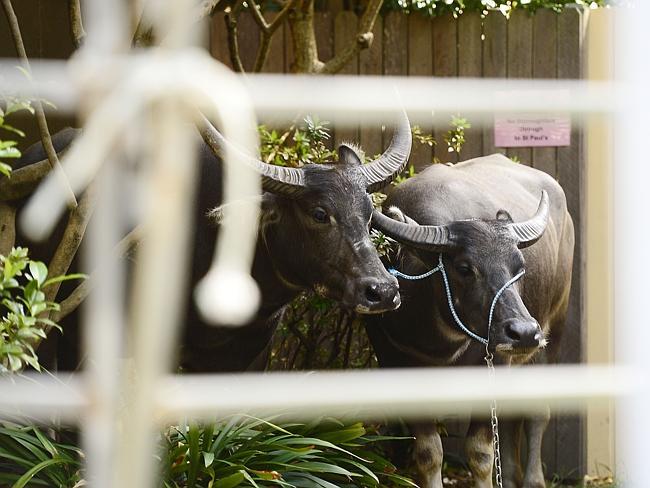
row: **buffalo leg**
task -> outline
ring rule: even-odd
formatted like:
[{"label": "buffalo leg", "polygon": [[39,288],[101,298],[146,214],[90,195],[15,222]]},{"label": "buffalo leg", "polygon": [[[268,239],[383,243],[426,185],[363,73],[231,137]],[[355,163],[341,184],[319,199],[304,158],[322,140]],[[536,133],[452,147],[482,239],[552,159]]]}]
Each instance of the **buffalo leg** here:
[{"label": "buffalo leg", "polygon": [[428,423],[419,423],[411,425],[411,430],[415,438],[414,457],[417,473],[417,483],[420,488],[443,488],[442,477],[443,451],[441,439],[435,422]]},{"label": "buffalo leg", "polygon": [[494,457],[491,428],[489,422],[472,420],[466,437],[465,450],[469,466],[475,481],[475,488],[492,488],[492,477]]},{"label": "buffalo leg", "polygon": [[528,457],[524,480],[523,488],[543,488],[546,486],[542,467],[541,454],[543,436],[550,419],[550,413],[548,410],[544,415],[526,418],[524,422],[528,446]]},{"label": "buffalo leg", "polygon": [[521,467],[520,450],[522,423],[521,418],[513,418],[511,419],[502,419],[499,423],[499,432],[501,456],[502,474],[503,484],[504,488],[517,488],[521,487],[523,477]]}]

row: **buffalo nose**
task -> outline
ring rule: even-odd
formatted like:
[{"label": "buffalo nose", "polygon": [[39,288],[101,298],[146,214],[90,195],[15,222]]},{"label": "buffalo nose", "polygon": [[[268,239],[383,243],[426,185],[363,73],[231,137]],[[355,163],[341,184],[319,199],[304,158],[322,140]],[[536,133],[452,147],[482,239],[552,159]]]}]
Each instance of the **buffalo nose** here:
[{"label": "buffalo nose", "polygon": [[505,334],[510,343],[516,348],[524,348],[537,347],[539,346],[542,335],[538,325],[535,321],[519,321],[509,321],[505,326]]},{"label": "buffalo nose", "polygon": [[378,280],[367,280],[362,289],[362,302],[365,302],[369,312],[381,312],[396,309],[400,304],[399,289],[397,283]]}]

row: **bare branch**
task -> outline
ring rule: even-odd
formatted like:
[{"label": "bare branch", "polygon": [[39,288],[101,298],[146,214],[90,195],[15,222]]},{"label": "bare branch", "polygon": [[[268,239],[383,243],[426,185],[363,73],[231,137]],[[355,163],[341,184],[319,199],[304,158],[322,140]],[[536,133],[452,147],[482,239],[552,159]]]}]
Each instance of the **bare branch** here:
[{"label": "bare branch", "polygon": [[81,45],[86,35],[86,33],[83,26],[81,13],[80,0],[68,0],[69,4],[69,12],[71,31],[75,48],[79,48]]},{"label": "bare branch", "polygon": [[226,24],[228,38],[229,52],[233,69],[234,71],[243,73],[244,70],[239,50],[237,27],[237,17],[240,9],[241,1],[239,1],[231,8],[229,7],[224,11],[225,15],[224,19]]},{"label": "bare branch", "polygon": [[374,38],[372,30],[381,7],[383,0],[370,0],[361,18],[358,31],[354,41],[353,41],[344,49],[322,66],[319,72],[325,74],[333,74],[338,72],[347,64],[362,50],[370,47]]},{"label": "bare branch", "polygon": [[253,68],[253,72],[261,72],[262,69],[268,57],[271,39],[274,34],[281,25],[291,9],[297,4],[298,0],[288,0],[280,12],[275,17],[271,23],[267,23],[259,7],[253,0],[250,0],[250,8],[253,12],[253,16],[261,30],[261,37],[259,46],[257,52],[255,63]]},{"label": "bare branch", "polygon": [[141,229],[138,227],[125,236],[114,248],[108,260],[100,268],[93,271],[89,278],[80,283],[67,298],[60,303],[60,310],[52,314],[52,320],[57,323],[66,317],[78,308],[81,303],[85,300],[94,287],[98,275],[104,272],[104,269],[109,266],[113,266],[115,262],[131,253],[139,242],[142,234]]},{"label": "bare branch", "polygon": [[4,203],[0,203],[0,255],[7,256],[15,244],[16,231],[15,224],[16,208]]},{"label": "bare branch", "polygon": [[254,19],[262,31],[264,33],[268,33],[269,25],[266,21],[261,11],[261,9],[253,0],[249,0],[249,7],[252,13]]},{"label": "bare branch", "polygon": [[[61,168],[56,152],[53,146],[45,115],[43,107],[39,99],[35,99],[34,104],[36,118],[42,142],[51,166],[59,176],[61,182],[67,193],[68,203],[71,208],[77,207],[77,202],[75,196],[70,187]],[[20,30],[19,24],[10,0],[1,0],[9,25],[18,56],[20,58],[24,68],[29,72],[30,67]]]},{"label": "bare branch", "polygon": [[[91,184],[86,190],[78,206],[70,212],[68,221],[62,238],[58,245],[54,255],[49,264],[49,276],[54,277],[66,274],[78,249],[86,230],[88,222],[93,212],[96,199],[95,186]],[[60,283],[56,283],[47,288],[46,293],[46,301],[54,301],[58,293],[60,287]]]},{"label": "bare branch", "polygon": [[46,159],[39,162],[31,164],[22,168],[12,171],[10,178],[0,176],[0,202],[4,202],[16,200],[26,197],[33,191],[40,182],[51,170],[50,161]]}]

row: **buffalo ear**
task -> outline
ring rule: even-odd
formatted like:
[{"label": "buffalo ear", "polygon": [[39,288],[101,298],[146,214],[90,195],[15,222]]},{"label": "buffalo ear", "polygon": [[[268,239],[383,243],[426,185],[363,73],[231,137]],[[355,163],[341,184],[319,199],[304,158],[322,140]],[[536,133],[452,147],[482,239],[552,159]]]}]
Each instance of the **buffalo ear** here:
[{"label": "buffalo ear", "polygon": [[509,223],[513,223],[513,219],[510,214],[506,210],[502,209],[497,212],[496,216],[496,220],[502,222]]},{"label": "buffalo ear", "polygon": [[357,166],[363,164],[356,150],[352,147],[346,144],[341,144],[338,149],[339,161],[341,163],[347,165]]}]

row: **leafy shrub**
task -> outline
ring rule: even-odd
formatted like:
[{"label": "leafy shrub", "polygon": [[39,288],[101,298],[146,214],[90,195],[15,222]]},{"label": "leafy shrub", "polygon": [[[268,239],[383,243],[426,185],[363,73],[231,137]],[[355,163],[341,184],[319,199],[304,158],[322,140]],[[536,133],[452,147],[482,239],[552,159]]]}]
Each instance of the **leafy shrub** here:
[{"label": "leafy shrub", "polygon": [[171,428],[164,435],[163,463],[165,468],[163,485],[167,488],[206,486],[225,488],[240,486],[264,487],[279,486],[288,488],[311,487],[335,488],[362,487],[417,486],[409,480],[395,473],[395,467],[375,450],[377,441],[400,439],[380,436],[362,423],[344,423],[334,419],[320,419],[305,423],[277,423],[246,416],[233,416],[229,421],[203,426],[195,424],[182,428]]},{"label": "leafy shrub", "polygon": [[3,97],[3,104],[0,104],[0,133],[0,174],[9,177],[11,173],[12,167],[1,160],[14,159],[21,158],[21,153],[16,146],[18,141],[4,138],[3,134],[10,133],[14,136],[25,137],[25,133],[6,122],[6,118],[10,115],[23,110],[28,111],[33,114],[34,110],[30,101],[13,97]]},{"label": "leafy shrub", "polygon": [[44,263],[30,259],[26,248],[13,248],[7,257],[0,254],[0,373],[17,372],[29,365],[40,372],[40,367],[37,356],[32,344],[46,338],[45,328],[52,327],[61,330],[59,326],[47,317],[50,312],[60,310],[57,303],[46,301],[44,289],[53,284],[66,280],[83,278],[85,275],[65,275],[48,279],[48,269]]},{"label": "leafy shrub", "polygon": [[50,439],[38,428],[34,426],[21,426],[6,422],[0,425],[0,486],[7,486],[11,484],[12,488],[21,488],[27,485],[66,488],[81,486],[81,452],[77,447],[55,442]]},{"label": "leafy shrub", "polygon": [[540,9],[549,9],[559,13],[568,6],[577,4],[591,8],[603,7],[607,4],[607,0],[385,0],[384,8],[388,10],[397,10],[409,12],[418,12],[430,16],[435,16],[447,14],[452,14],[455,18],[466,12],[480,12],[482,17],[494,12],[500,13],[507,17],[511,14],[513,10],[519,9],[534,12]]}]

